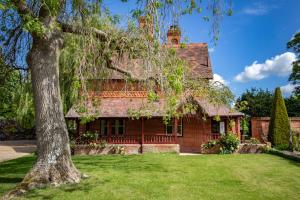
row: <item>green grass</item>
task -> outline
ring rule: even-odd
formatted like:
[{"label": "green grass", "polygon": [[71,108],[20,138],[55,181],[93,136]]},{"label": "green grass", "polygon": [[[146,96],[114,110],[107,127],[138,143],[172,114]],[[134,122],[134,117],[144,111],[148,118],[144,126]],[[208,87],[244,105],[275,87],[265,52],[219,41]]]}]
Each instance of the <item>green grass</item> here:
[{"label": "green grass", "polygon": [[[74,161],[79,169],[91,177],[78,184],[72,185],[67,185],[57,188],[50,188],[32,191],[22,198],[43,199],[81,199],[165,199],[240,199],[270,199],[274,200],[279,199],[299,199],[300,195],[300,163],[288,160],[277,156],[265,154],[255,155],[220,155],[186,156],[179,156],[175,154],[144,154],[146,155],[124,156],[78,156],[74,157]],[[0,164],[0,196],[5,192],[15,186],[22,178],[29,169],[34,161],[34,157],[27,157],[9,161]]]}]

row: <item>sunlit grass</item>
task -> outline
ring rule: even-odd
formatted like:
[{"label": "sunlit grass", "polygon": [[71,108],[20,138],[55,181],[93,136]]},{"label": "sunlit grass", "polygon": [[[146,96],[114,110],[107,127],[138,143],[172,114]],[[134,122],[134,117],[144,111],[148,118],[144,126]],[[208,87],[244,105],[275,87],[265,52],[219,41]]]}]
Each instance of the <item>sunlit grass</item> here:
[{"label": "sunlit grass", "polygon": [[[145,154],[147,155],[124,156],[75,156],[74,161],[79,169],[91,177],[76,185],[67,185],[57,188],[50,188],[32,191],[22,198],[43,199],[135,199],[256,199],[299,199],[300,195],[300,164],[283,158],[267,154],[253,155],[225,155],[181,156],[174,154]],[[12,188],[18,183],[29,169],[34,161],[34,157],[26,157],[3,163],[0,164],[0,195]]]}]

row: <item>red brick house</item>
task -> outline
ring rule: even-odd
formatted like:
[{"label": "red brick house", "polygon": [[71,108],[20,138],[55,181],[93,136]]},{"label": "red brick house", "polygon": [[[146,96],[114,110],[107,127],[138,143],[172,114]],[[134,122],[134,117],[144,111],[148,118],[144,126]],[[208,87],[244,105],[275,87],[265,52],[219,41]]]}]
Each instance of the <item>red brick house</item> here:
[{"label": "red brick house", "polygon": [[[130,110],[134,109],[138,109],[146,104],[147,100],[147,91],[138,84],[143,76],[143,71],[138,70],[137,64],[130,61],[123,60],[119,63],[124,71],[129,71],[137,78],[129,87],[123,74],[113,70],[105,82],[96,80],[93,80],[93,88],[89,93],[100,98],[100,103],[96,111],[98,118],[92,122],[82,125],[78,123],[77,131],[79,136],[86,131],[96,131],[99,135],[99,141],[104,140],[109,144],[120,144],[132,148],[137,148],[139,152],[160,151],[200,152],[201,144],[213,139],[217,139],[223,134],[230,130],[240,137],[240,118],[243,114],[232,110],[225,106],[214,106],[207,101],[198,97],[193,97],[194,102],[198,105],[198,109],[195,113],[187,115],[180,119],[174,118],[171,124],[165,125],[163,121],[165,103],[163,99],[153,103],[154,110],[151,110],[151,118],[142,114],[139,119],[131,119]],[[168,33],[168,41],[177,51],[178,56],[188,62],[190,69],[188,77],[193,78],[200,78],[209,82],[213,77],[212,68],[208,51],[208,47],[206,43],[189,44],[184,48],[180,48],[180,32],[175,32],[171,30]],[[79,120],[82,116],[73,109],[70,109],[65,118]],[[220,116],[221,121],[217,121],[213,120],[214,116]],[[229,126],[229,119],[235,122],[233,126]],[[202,119],[204,115],[207,119]]]}]

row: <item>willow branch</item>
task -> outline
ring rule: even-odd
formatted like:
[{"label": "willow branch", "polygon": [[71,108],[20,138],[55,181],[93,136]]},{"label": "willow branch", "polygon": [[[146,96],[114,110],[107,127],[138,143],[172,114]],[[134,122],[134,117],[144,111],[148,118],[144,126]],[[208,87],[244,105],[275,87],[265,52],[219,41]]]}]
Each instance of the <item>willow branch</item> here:
[{"label": "willow branch", "polygon": [[28,14],[32,15],[32,14],[31,10],[27,7],[25,2],[27,1],[21,0],[12,0],[12,2],[16,8],[19,14],[23,14],[24,15]]},{"label": "willow branch", "polygon": [[120,73],[130,78],[134,78],[133,77],[131,73],[120,68],[113,64],[111,60],[107,63],[109,64],[106,66],[108,69],[111,69]]},{"label": "willow branch", "polygon": [[66,33],[72,33],[80,35],[88,35],[93,34],[98,38],[102,40],[105,40],[107,38],[107,34],[104,32],[98,29],[92,27],[90,28],[85,28],[81,26],[77,26],[63,23],[61,23],[62,31]]}]

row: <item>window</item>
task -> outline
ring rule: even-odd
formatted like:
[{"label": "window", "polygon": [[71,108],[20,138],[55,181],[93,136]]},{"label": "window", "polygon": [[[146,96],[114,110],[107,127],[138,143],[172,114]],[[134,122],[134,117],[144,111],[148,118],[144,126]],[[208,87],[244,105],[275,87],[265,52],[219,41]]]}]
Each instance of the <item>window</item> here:
[{"label": "window", "polygon": [[[111,122],[111,135],[124,135],[125,131],[125,120],[121,120],[123,119],[119,120],[113,120],[109,121]],[[108,120],[101,120],[101,135],[103,135],[107,136],[108,134]]]},{"label": "window", "polygon": [[100,124],[101,128],[101,135],[103,135],[107,136],[108,134],[108,121],[106,120],[101,120],[101,126]]},{"label": "window", "polygon": [[224,121],[220,121],[212,120],[211,128],[211,132],[214,133],[224,134],[225,132],[225,123]]},{"label": "window", "polygon": [[[177,136],[183,136],[183,123],[182,118],[178,120],[177,125]],[[170,121],[166,126],[166,134],[168,135],[172,135],[173,133],[173,121]]]},{"label": "window", "polygon": [[112,131],[112,133],[119,135],[124,135],[125,129],[125,120],[115,120],[114,127]]},{"label": "window", "polygon": [[170,122],[166,125],[166,131],[167,135],[172,135],[173,133],[173,123],[172,125],[173,122],[172,121]]}]

